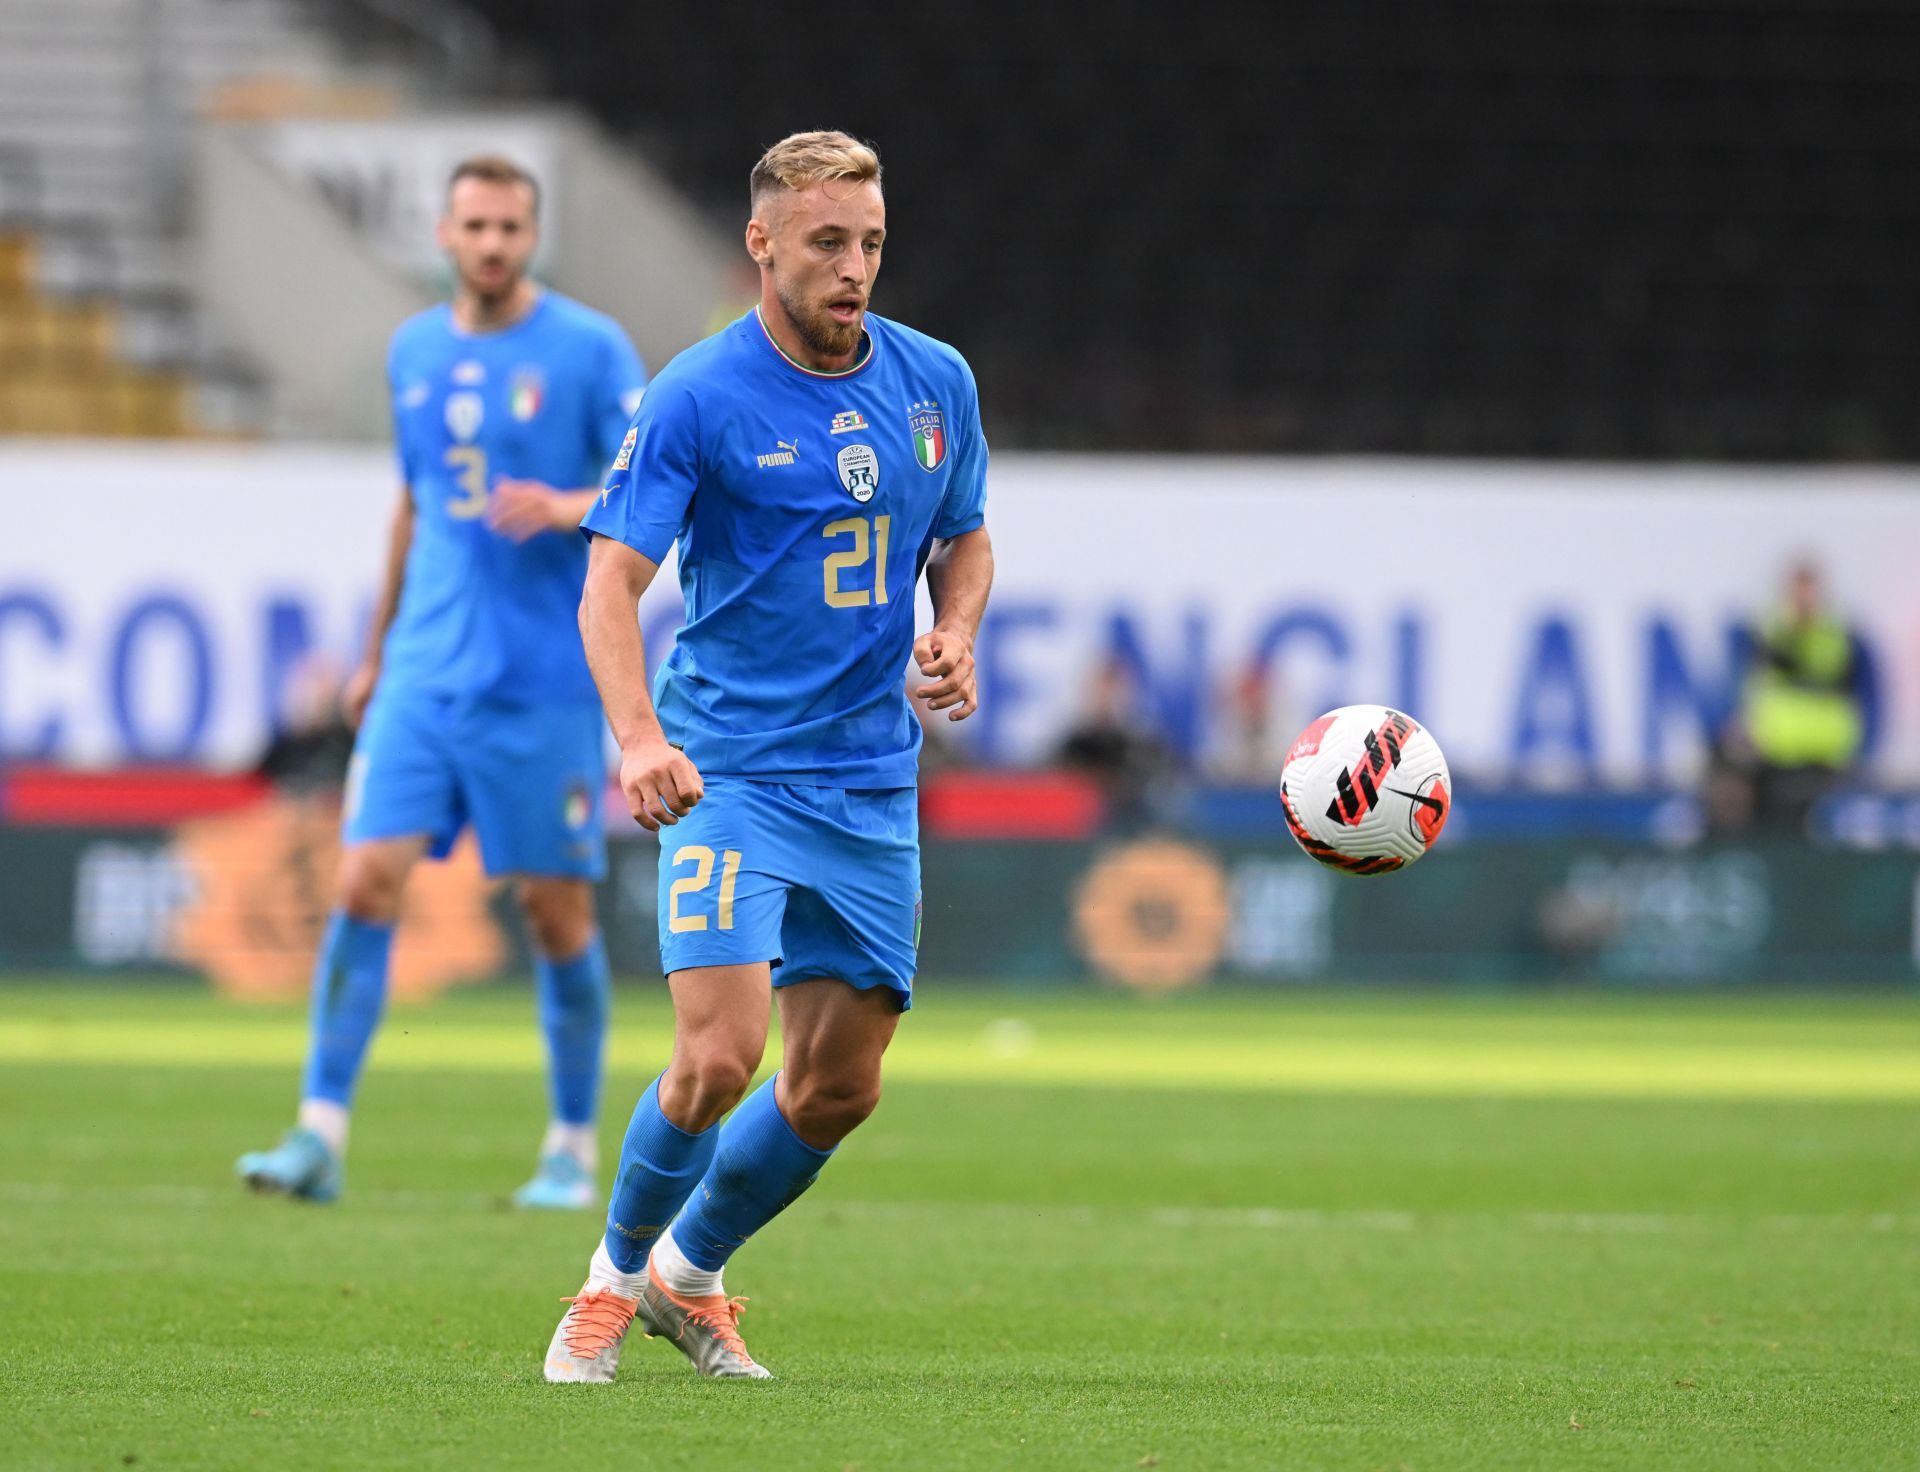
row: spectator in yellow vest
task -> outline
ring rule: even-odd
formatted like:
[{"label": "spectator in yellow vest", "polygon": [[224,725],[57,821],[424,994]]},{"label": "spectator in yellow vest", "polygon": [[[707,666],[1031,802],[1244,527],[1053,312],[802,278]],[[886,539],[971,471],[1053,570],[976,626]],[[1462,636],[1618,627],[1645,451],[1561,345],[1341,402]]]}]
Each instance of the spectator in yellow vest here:
[{"label": "spectator in yellow vest", "polygon": [[1752,662],[1745,685],[1742,713],[1745,740],[1754,764],[1756,817],[1764,824],[1802,828],[1812,805],[1858,759],[1865,733],[1860,687],[1863,660],[1857,634],[1826,607],[1821,573],[1812,563],[1803,561],[1790,568],[1784,604],[1755,632]]}]

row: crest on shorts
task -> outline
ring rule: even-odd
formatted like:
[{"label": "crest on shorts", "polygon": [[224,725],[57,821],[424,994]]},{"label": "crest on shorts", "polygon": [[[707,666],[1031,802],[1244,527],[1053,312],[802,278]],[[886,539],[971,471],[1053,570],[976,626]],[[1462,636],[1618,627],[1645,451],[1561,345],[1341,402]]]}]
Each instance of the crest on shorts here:
[{"label": "crest on shorts", "polygon": [[592,797],[585,783],[575,782],[568,790],[563,802],[562,817],[567,829],[576,830],[586,827],[593,813]]},{"label": "crest on shorts", "polygon": [[946,460],[947,446],[943,414],[937,402],[929,400],[915,403],[910,407],[908,421],[913,440],[916,460],[922,469],[932,473]]},{"label": "crest on shorts", "polygon": [[872,499],[877,490],[880,472],[877,454],[870,445],[859,443],[844,446],[836,455],[836,466],[843,485],[857,502],[864,504]]}]

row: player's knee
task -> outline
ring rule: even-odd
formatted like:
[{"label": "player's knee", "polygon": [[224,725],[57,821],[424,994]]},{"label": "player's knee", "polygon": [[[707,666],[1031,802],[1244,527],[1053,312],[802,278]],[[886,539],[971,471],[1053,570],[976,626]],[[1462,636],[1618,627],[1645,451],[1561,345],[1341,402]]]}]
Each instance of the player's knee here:
[{"label": "player's knee", "polygon": [[595,923],[591,888],[583,882],[526,881],[521,885],[520,896],[536,948],[546,957],[564,961],[578,955],[592,942]]},{"label": "player's knee", "polygon": [[691,1052],[685,1057],[676,1057],[662,1086],[662,1104],[671,1119],[682,1128],[696,1133],[713,1125],[745,1096],[760,1060],[743,1049],[722,1047]]},{"label": "player's knee", "polygon": [[802,1075],[798,1080],[789,1079],[787,1093],[794,1117],[789,1121],[802,1139],[822,1149],[836,1143],[870,1117],[878,1106],[882,1090],[879,1075],[830,1073]]},{"label": "player's knee", "polygon": [[407,871],[405,866],[392,863],[373,853],[350,851],[343,860],[336,883],[336,903],[350,918],[369,924],[392,924],[398,917]]}]

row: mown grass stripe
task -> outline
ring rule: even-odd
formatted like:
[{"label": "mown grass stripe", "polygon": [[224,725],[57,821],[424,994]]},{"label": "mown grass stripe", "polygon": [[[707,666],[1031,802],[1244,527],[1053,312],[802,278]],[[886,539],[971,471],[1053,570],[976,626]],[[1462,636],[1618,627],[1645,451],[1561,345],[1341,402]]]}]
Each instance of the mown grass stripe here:
[{"label": "mown grass stripe", "polygon": [[[1920,1100],[1920,1047],[1831,1043],[1584,1040],[1576,1030],[1560,1038],[1374,1036],[1358,1018],[1349,1035],[1243,1036],[1229,1030],[1089,1036],[1057,1031],[937,1028],[905,1032],[888,1060],[893,1081],[1042,1085],[1131,1086],[1210,1092],[1350,1093],[1629,1098]],[[217,1020],[72,1023],[17,1016],[0,1029],[0,1062],[282,1069],[298,1066],[306,1044],[305,1023],[291,1018],[242,1016]],[[531,1022],[438,1024],[431,1013],[395,1020],[376,1042],[375,1069],[528,1073],[542,1068],[540,1045]],[[616,1029],[609,1058],[615,1069],[652,1070],[664,1059],[668,1040],[663,1027]]]}]

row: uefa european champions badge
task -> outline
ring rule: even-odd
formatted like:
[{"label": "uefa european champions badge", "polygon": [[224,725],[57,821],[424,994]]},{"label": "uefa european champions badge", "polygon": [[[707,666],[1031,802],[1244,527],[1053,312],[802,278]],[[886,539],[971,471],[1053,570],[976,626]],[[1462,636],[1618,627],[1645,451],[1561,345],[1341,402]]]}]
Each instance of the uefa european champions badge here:
[{"label": "uefa european champions badge", "polygon": [[544,400],[544,375],[538,367],[522,366],[515,370],[510,386],[510,407],[513,418],[522,423],[532,420],[538,413]]},{"label": "uefa european champions badge", "polygon": [[836,462],[839,476],[844,486],[857,502],[864,504],[872,499],[877,490],[879,475],[878,456],[871,446],[856,443],[845,446],[837,453]]},{"label": "uefa european champions badge", "polygon": [[943,414],[937,402],[929,400],[913,404],[909,411],[909,426],[913,439],[916,460],[922,469],[929,472],[936,471],[946,458],[947,448]]},{"label": "uefa european champions badge", "polygon": [[470,442],[476,436],[484,417],[484,402],[477,392],[464,391],[450,394],[445,402],[444,412],[447,429],[457,441]]}]

